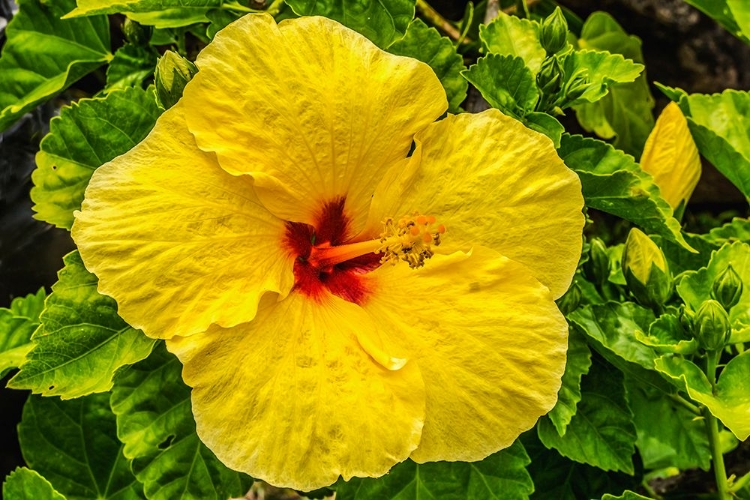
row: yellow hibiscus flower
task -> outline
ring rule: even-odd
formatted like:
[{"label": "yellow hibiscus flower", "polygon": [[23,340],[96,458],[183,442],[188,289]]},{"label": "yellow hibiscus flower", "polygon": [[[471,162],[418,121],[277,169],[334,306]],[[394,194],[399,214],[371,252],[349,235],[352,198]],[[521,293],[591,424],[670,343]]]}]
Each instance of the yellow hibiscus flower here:
[{"label": "yellow hibiscus flower", "polygon": [[185,382],[192,387],[192,407],[200,438],[226,465],[277,485],[309,490],[354,476],[381,476],[399,461],[478,460],[509,445],[555,404],[566,357],[567,324],[552,300],[567,290],[580,255],[583,201],[579,181],[558,157],[550,140],[494,110],[437,119],[448,109],[444,91],[429,65],[386,53],[360,35],[327,18],[309,17],[276,23],[267,15],[248,15],[221,31],[195,62],[200,69],[178,104],[163,114],[144,142],[95,171],[72,231],[86,266],[99,276],[99,291],[116,298],[121,316],[150,337],[166,339],[169,350],[181,358]]}]

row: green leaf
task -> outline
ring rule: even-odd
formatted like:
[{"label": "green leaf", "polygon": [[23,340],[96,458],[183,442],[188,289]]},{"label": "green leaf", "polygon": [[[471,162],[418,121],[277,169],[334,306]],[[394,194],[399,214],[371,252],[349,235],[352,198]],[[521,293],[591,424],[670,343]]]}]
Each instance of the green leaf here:
[{"label": "green leaf", "polygon": [[699,9],[714,19],[728,31],[742,40],[746,43],[750,44],[750,7],[745,0],[684,0],[689,4]]},{"label": "green leaf", "polygon": [[125,323],[117,314],[117,306],[112,298],[99,294],[97,290],[97,278],[86,270],[77,251],[73,251],[64,258],[65,267],[58,273],[59,281],[52,287],[53,292],[46,301],[46,307],[41,316],[41,325],[32,337],[33,347],[19,373],[7,385],[16,389],[28,389],[46,396],[57,395],[67,399],[110,390],[114,373],[120,368],[144,359],[151,351],[154,341]]},{"label": "green leaf", "polygon": [[221,0],[77,0],[77,7],[66,15],[65,18],[75,18],[81,16],[90,16],[96,14],[113,14],[122,13],[131,19],[141,24],[155,26],[159,28],[171,28],[187,26],[197,23],[208,22],[206,15],[207,11],[221,5]]},{"label": "green leaf", "polygon": [[567,459],[554,450],[549,450],[541,444],[536,433],[532,430],[522,435],[522,440],[531,459],[531,463],[528,468],[531,474],[535,487],[535,493],[531,496],[532,500],[575,500],[597,498],[606,493],[618,493],[629,487],[635,487],[639,482],[624,473],[604,473],[601,469]]},{"label": "green leaf", "polygon": [[576,331],[571,329],[569,336],[566,367],[562,379],[562,384],[558,394],[558,400],[555,406],[548,415],[559,435],[564,437],[568,425],[576,413],[577,405],[581,399],[581,378],[587,374],[591,365],[591,353],[585,339]]},{"label": "green leaf", "polygon": [[86,187],[94,170],[103,164],[126,152],[147,136],[160,113],[152,91],[138,88],[129,88],[109,93],[105,98],[83,99],[62,110],[60,116],[50,121],[50,131],[42,141],[36,158],[37,168],[32,175],[34,186],[31,191],[31,197],[34,202],[35,217],[60,227],[70,229],[73,222],[73,211],[80,209]]},{"label": "green leaf", "polygon": [[479,34],[481,40],[489,53],[508,56],[516,56],[522,58],[534,77],[538,73],[547,54],[539,41],[540,27],[538,22],[511,16],[500,11],[497,18],[488,25],[480,25]]},{"label": "green leaf", "polygon": [[[613,146],[637,157],[641,154],[647,138],[655,123],[653,116],[654,100],[650,91],[645,71],[632,83],[617,83],[609,86],[609,93],[603,98],[595,103],[582,103],[574,107],[578,121],[585,130],[595,133],[606,140],[614,138]],[[619,54],[637,63],[644,63],[641,48],[641,39],[632,35],[628,35],[610,15],[604,12],[595,12],[585,22],[578,43],[579,47]]]},{"label": "green leaf", "polygon": [[669,353],[690,354],[695,353],[698,349],[699,345],[697,340],[688,336],[684,331],[678,317],[673,314],[664,314],[651,324],[647,333],[639,329],[635,330],[635,337],[638,341],[660,353]]},{"label": "green leaf", "polygon": [[157,60],[156,53],[149,47],[143,47],[130,44],[126,44],[115,52],[114,57],[107,70],[106,79],[106,88],[109,90],[131,87],[140,87],[145,80],[153,75]]},{"label": "green leaf", "polygon": [[479,59],[477,63],[462,73],[465,79],[474,85],[491,106],[513,116],[520,118],[533,109],[539,97],[538,90],[531,72],[526,66],[522,58],[515,56],[507,56],[496,54],[491,54]]},{"label": "green leaf", "polygon": [[555,148],[559,148],[561,144],[561,139],[565,129],[563,125],[555,118],[545,113],[539,112],[532,112],[525,115],[523,119],[524,124],[528,127],[547,136],[553,141]]},{"label": "green leaf", "polygon": [[563,67],[567,82],[577,75],[583,74],[587,76],[588,85],[582,95],[570,104],[576,104],[584,102],[596,102],[607,94],[610,85],[614,83],[624,83],[633,82],[643,71],[644,66],[624,57],[619,54],[612,54],[607,52],[591,50],[578,50],[570,53],[564,58]]},{"label": "green leaf", "polygon": [[31,348],[30,339],[39,324],[39,317],[44,307],[45,291],[43,287],[35,294],[30,294],[25,297],[19,297],[13,300],[9,309],[0,308],[0,378],[3,378],[8,371],[21,365],[26,355]]},{"label": "green leaf", "polygon": [[117,419],[117,432],[124,445],[124,455],[133,461],[133,469],[139,481],[143,483],[148,500],[209,499],[221,500],[243,496],[242,475],[225,467],[205,445],[199,440],[191,410],[190,389],[181,380],[181,363],[160,344],[148,358],[124,370],[117,376],[110,402]]},{"label": "green leaf", "polygon": [[632,458],[635,451],[636,431],[632,421],[633,416],[626,402],[622,374],[599,362],[594,362],[589,373],[583,377],[581,388],[582,398],[564,436],[560,436],[549,418],[540,419],[537,428],[539,438],[546,447],[555,449],[562,455],[575,461],[595,466],[604,470],[621,471],[631,474],[635,473]]},{"label": "green leaf", "polygon": [[443,500],[505,500],[526,499],[535,489],[526,468],[530,460],[521,442],[517,441],[510,447],[496,453],[479,462],[437,462],[417,464],[410,460],[397,465],[385,476],[377,479],[369,479],[353,478],[347,482],[341,481],[335,487],[337,500],[407,500],[421,498],[433,498]]},{"label": "green leaf", "polygon": [[409,25],[403,38],[394,42],[387,50],[393,54],[411,57],[419,60],[429,65],[439,78],[446,92],[449,105],[449,112],[458,113],[460,105],[466,98],[468,84],[460,73],[465,69],[462,56],[458,54],[451,40],[440,35],[436,28],[428,27],[421,19],[415,19]]},{"label": "green leaf", "polygon": [[381,48],[385,48],[404,35],[415,14],[415,0],[360,0],[356,2],[345,0],[287,0],[287,3],[297,15],[302,16],[318,15],[327,17],[335,20],[367,37]]},{"label": "green leaf", "polygon": [[3,484],[2,491],[2,497],[6,500],[66,500],[64,496],[57,492],[49,482],[35,471],[25,468],[17,468],[8,476]]},{"label": "green leaf", "polygon": [[743,242],[736,242],[732,244],[726,244],[713,254],[707,266],[696,271],[687,272],[677,286],[677,291],[683,301],[695,312],[705,300],[709,299],[713,282],[730,264],[739,275],[744,285],[739,303],[728,312],[733,331],[730,339],[732,343],[750,340],[750,308],[750,245]]},{"label": "green leaf", "polygon": [[74,0],[57,0],[53,2],[43,2],[39,0],[19,0],[19,13],[9,22],[5,33],[7,38],[0,61],[0,132],[6,129],[27,112],[60,92],[85,75],[111,59],[108,19],[103,15],[85,19],[61,20],[61,16],[74,5]]},{"label": "green leaf", "polygon": [[590,305],[579,308],[568,315],[568,320],[583,331],[588,336],[597,342],[606,349],[626,361],[637,364],[644,368],[654,370],[655,352],[650,348],[637,341],[634,334],[635,330],[648,331],[649,325],[656,320],[652,311],[631,302],[609,302],[603,305]]},{"label": "green leaf", "polygon": [[646,232],[658,234],[671,241],[677,242],[689,250],[693,250],[682,235],[680,223],[674,218],[672,208],[661,196],[659,189],[650,175],[642,170],[632,157],[599,140],[564,134],[558,153],[565,163],[579,175],[587,206],[615,215],[641,226]]},{"label": "green leaf", "polygon": [[209,19],[210,23],[207,29],[207,36],[211,39],[215,38],[216,33],[231,23],[238,19],[239,15],[236,13],[218,8],[212,10],[207,13],[207,18]]},{"label": "green leaf", "polygon": [[708,241],[717,245],[739,241],[750,243],[750,220],[743,218],[734,218],[732,221],[721,226],[711,229],[708,234],[702,236]]},{"label": "green leaf", "polygon": [[750,198],[750,93],[732,90],[727,90],[720,94],[709,95],[695,94],[684,96],[679,101],[680,107],[687,118],[691,133],[701,154],[705,157],[744,194],[746,198]]},{"label": "green leaf", "polygon": [[122,454],[122,444],[117,440],[115,418],[109,407],[109,395],[103,394],[90,396],[71,401],[62,401],[57,398],[47,398],[31,395],[24,406],[22,420],[18,427],[19,440],[24,458],[28,465],[45,477],[56,489],[70,500],[140,500],[142,488],[130,470],[128,462]]},{"label": "green leaf", "polygon": [[614,496],[609,494],[606,494],[602,496],[601,500],[650,500],[650,498],[641,495],[630,491],[625,491],[622,495],[618,496]]},{"label": "green leaf", "polygon": [[747,382],[750,378],[750,351],[746,351],[728,362],[721,372],[714,390],[702,370],[691,361],[680,357],[666,355],[656,360],[656,369],[668,376],[695,401],[706,406],[710,412],[720,420],[741,442],[750,437],[750,386]]},{"label": "green leaf", "polygon": [[637,436],[636,444],[646,469],[654,469],[672,467],[687,469],[699,467],[705,470],[709,469],[711,456],[704,422],[693,413],[669,399],[660,391],[651,387],[643,386],[632,379],[626,377],[626,385],[630,407],[633,413]]}]

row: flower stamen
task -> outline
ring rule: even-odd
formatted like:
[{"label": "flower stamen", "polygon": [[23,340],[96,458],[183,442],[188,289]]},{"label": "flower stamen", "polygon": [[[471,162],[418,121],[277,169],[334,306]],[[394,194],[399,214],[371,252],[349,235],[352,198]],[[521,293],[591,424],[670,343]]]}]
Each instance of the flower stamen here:
[{"label": "flower stamen", "polygon": [[389,262],[395,264],[399,261],[406,261],[410,267],[415,269],[423,266],[425,260],[430,258],[434,253],[431,247],[440,245],[442,236],[446,230],[443,224],[437,225],[435,216],[426,216],[416,213],[409,217],[402,217],[398,221],[389,217],[383,221],[384,229],[379,238],[350,244],[332,246],[328,243],[313,246],[307,261],[317,268],[322,270],[370,253],[382,254],[381,263]]}]

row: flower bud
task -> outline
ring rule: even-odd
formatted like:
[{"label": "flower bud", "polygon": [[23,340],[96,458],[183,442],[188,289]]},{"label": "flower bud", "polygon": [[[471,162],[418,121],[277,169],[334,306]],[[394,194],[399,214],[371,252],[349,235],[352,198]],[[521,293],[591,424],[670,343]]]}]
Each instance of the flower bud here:
[{"label": "flower bud", "polygon": [[602,284],[608,280],[610,273],[610,262],[608,253],[605,245],[601,239],[597,238],[593,238],[590,242],[589,259],[584,265],[584,270],[588,278],[595,283]]},{"label": "flower bud", "polygon": [[710,351],[715,351],[723,348],[731,334],[731,328],[728,314],[721,304],[715,300],[709,299],[703,303],[696,313],[693,322],[693,334],[703,348]]},{"label": "flower bud", "polygon": [[153,26],[144,26],[126,17],[122,27],[123,34],[128,42],[134,45],[143,46],[147,45],[153,33]]},{"label": "flower bud", "polygon": [[168,109],[178,102],[186,85],[198,71],[197,67],[190,61],[171,51],[167,51],[159,60],[155,72],[155,81],[157,101],[164,109]]},{"label": "flower bud", "polygon": [[689,309],[683,306],[680,311],[679,320],[682,327],[684,331],[690,334],[692,333],[693,324],[695,313]]},{"label": "flower bud", "polygon": [[740,277],[730,263],[723,273],[715,279],[712,286],[711,295],[718,302],[728,311],[739,302],[741,296],[743,291],[743,283]]},{"label": "flower bud", "polygon": [[582,295],[580,288],[576,282],[574,282],[567,292],[559,299],[557,301],[558,306],[563,315],[567,315],[575,310],[579,306]]},{"label": "flower bud", "polygon": [[544,95],[554,95],[558,93],[561,87],[564,71],[561,63],[555,56],[544,61],[539,72],[536,77],[538,87]]},{"label": "flower bud", "polygon": [[646,235],[636,228],[632,228],[625,244],[622,257],[622,270],[629,289],[638,301],[642,304],[650,307],[661,306],[669,299],[672,289],[672,280],[666,259],[661,249]]},{"label": "flower bud", "polygon": [[568,30],[568,24],[559,6],[542,22],[540,38],[541,44],[549,56],[556,53],[565,47]]}]

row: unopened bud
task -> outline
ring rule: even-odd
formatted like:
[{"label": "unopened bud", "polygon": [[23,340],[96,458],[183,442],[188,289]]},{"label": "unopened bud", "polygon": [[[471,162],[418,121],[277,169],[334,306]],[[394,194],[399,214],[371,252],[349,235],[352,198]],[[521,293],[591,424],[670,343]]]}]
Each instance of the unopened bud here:
[{"label": "unopened bud", "polygon": [[584,270],[588,278],[595,283],[602,284],[608,280],[610,273],[610,261],[606,246],[600,238],[594,238],[590,240],[589,259],[584,265]]},{"label": "unopened bud", "polygon": [[684,331],[689,333],[692,332],[693,324],[695,313],[689,309],[683,307],[680,312],[679,320],[682,327]]},{"label": "unopened bud", "polygon": [[178,102],[186,85],[198,71],[197,67],[190,61],[171,51],[167,51],[159,60],[155,72],[155,81],[157,101],[164,109],[168,109]]},{"label": "unopened bud", "polygon": [[539,72],[536,77],[537,81],[537,85],[544,95],[554,95],[558,93],[561,88],[564,72],[562,65],[555,56],[544,61]]},{"label": "unopened bud", "polygon": [[728,311],[739,302],[741,296],[743,291],[743,283],[740,277],[730,263],[723,273],[714,280],[712,287],[711,296],[717,301]]},{"label": "unopened bud", "polygon": [[559,6],[558,6],[553,13],[546,18],[542,23],[541,29],[540,40],[542,46],[549,55],[556,53],[565,47],[568,30],[568,24]]},{"label": "unopened bud", "polygon": [[126,17],[122,27],[123,34],[128,42],[134,45],[143,46],[147,45],[151,38],[153,31],[153,26],[144,26]]},{"label": "unopened bud", "polygon": [[728,314],[719,302],[709,299],[703,303],[696,313],[693,322],[693,334],[703,348],[710,351],[714,351],[722,349],[728,340],[731,334],[731,328]]},{"label": "unopened bud", "polygon": [[672,290],[672,280],[666,259],[660,248],[646,235],[636,228],[632,228],[625,244],[622,257],[622,270],[629,289],[640,303],[649,307],[662,306],[670,297]]},{"label": "unopened bud", "polygon": [[574,282],[567,292],[559,299],[557,301],[558,306],[563,315],[567,315],[577,309],[582,296],[580,288],[576,282]]}]

